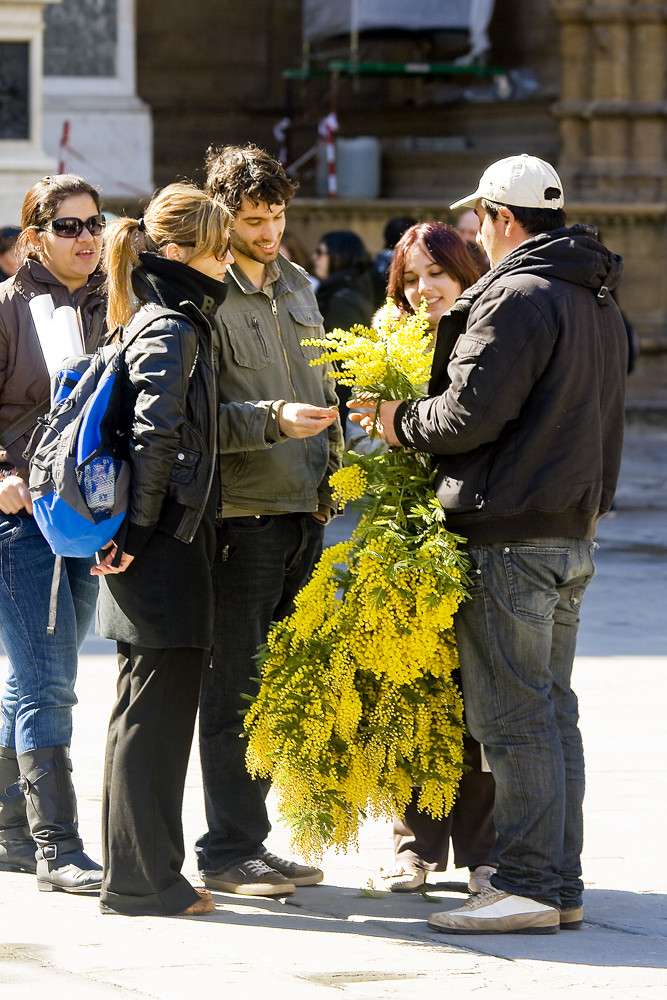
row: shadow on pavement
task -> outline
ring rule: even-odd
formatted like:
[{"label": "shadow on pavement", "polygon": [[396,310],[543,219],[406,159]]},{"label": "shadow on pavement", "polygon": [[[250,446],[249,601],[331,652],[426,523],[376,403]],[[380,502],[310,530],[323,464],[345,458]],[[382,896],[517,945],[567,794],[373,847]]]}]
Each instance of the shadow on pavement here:
[{"label": "shadow on pavement", "polygon": [[461,906],[461,895],[442,894],[438,884],[429,887],[428,900],[420,894],[400,897],[387,893],[372,897],[354,889],[324,885],[307,889],[281,901],[259,897],[251,898],[214,892],[213,897],[219,909],[205,920],[238,926],[326,934],[398,938],[407,946],[435,945],[475,951],[487,955],[594,967],[663,969],[665,965],[665,932],[667,928],[667,895],[598,889],[585,890],[585,926],[578,932],[562,932],[558,935],[446,935],[430,930],[425,922],[431,913]]}]

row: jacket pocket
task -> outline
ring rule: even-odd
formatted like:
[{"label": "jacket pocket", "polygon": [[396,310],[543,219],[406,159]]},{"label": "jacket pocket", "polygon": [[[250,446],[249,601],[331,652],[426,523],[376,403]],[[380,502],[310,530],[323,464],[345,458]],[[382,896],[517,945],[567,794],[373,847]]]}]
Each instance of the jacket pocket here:
[{"label": "jacket pocket", "polygon": [[197,469],[201,459],[201,452],[197,452],[181,447],[176,454],[170,477],[171,483],[185,484],[189,483],[196,474]]},{"label": "jacket pocket", "polygon": [[568,547],[551,544],[546,540],[541,544],[521,543],[513,543],[502,547],[502,554],[512,608],[516,615],[541,622],[551,622],[558,600],[558,584],[567,579],[570,551]]},{"label": "jacket pocket", "polygon": [[228,453],[221,453],[218,457],[220,478],[223,488],[236,484],[243,474],[246,466],[249,454],[246,450],[242,452]]},{"label": "jacket pocket", "polygon": [[289,306],[288,310],[294,325],[296,335],[303,355],[309,362],[320,358],[323,352],[323,348],[309,345],[304,345],[302,341],[323,337],[324,333],[322,325],[324,317],[316,307],[307,307]]},{"label": "jacket pocket", "polygon": [[[202,461],[202,456],[206,450],[204,438],[198,428],[186,420],[181,427],[180,440],[170,475],[171,484],[190,485],[198,475]],[[180,494],[178,499],[185,500],[184,496]]]},{"label": "jacket pocket", "polygon": [[488,341],[463,332],[456,342],[450,356],[450,360],[455,358],[464,359],[471,359],[478,358],[488,345]]},{"label": "jacket pocket", "polygon": [[488,482],[493,456],[489,448],[483,447],[475,451],[461,455],[449,455],[440,457],[438,464],[434,488],[439,502],[445,511],[463,514],[483,509],[487,505],[488,495]]},{"label": "jacket pocket", "polygon": [[237,366],[253,370],[260,370],[274,363],[276,359],[274,341],[274,337],[270,338],[262,328],[260,312],[253,311],[224,314],[224,327],[233,361]]}]

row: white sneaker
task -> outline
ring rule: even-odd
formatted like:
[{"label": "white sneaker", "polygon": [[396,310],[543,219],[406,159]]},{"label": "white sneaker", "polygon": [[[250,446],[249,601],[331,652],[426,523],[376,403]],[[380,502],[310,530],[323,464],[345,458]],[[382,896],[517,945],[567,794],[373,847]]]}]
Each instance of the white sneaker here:
[{"label": "white sneaker", "polygon": [[468,891],[473,894],[477,894],[484,889],[488,889],[493,888],[489,878],[497,871],[496,867],[485,865],[481,865],[470,871],[470,877],[468,883]]},{"label": "white sneaker", "polygon": [[400,865],[386,873],[382,871],[381,878],[383,886],[393,892],[399,893],[414,892],[419,890],[425,884],[426,878],[426,872],[415,865]]},{"label": "white sneaker", "polygon": [[462,907],[453,910],[434,913],[428,918],[428,924],[431,929],[450,934],[500,934],[504,933],[547,934],[558,932],[560,925],[559,910],[555,907],[540,903],[530,898],[510,894],[491,888],[470,897]]}]

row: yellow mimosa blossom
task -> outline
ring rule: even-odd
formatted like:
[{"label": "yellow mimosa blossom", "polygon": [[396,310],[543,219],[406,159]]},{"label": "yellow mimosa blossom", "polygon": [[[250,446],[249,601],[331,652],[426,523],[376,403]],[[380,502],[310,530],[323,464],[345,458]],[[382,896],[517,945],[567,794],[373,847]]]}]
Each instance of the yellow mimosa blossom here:
[{"label": "yellow mimosa blossom", "polygon": [[366,490],[368,479],[366,472],[358,465],[349,465],[342,468],[330,476],[329,482],[332,489],[334,501],[342,510],[347,503],[363,496]]},{"label": "yellow mimosa blossom", "polygon": [[[361,499],[365,511],[351,539],[326,550],[296,600],[293,614],[271,628],[266,645],[259,652],[263,676],[261,688],[244,719],[248,736],[247,765],[252,774],[272,777],[282,816],[291,827],[294,846],[306,857],[318,857],[325,848],[354,849],[362,819],[403,813],[415,787],[419,787],[419,807],[437,818],[451,809],[465,765],[462,746],[464,727],[461,694],[452,676],[458,665],[452,618],[465,596],[467,561],[459,546],[462,540],[446,530],[444,514],[432,490],[433,475],[428,457],[403,448],[361,456],[348,454],[349,464],[329,479],[335,504]],[[411,317],[386,316],[378,331],[356,327],[307,344],[326,348],[322,359],[338,362],[337,380],[377,399],[419,398],[430,368],[429,335],[423,308]]]}]

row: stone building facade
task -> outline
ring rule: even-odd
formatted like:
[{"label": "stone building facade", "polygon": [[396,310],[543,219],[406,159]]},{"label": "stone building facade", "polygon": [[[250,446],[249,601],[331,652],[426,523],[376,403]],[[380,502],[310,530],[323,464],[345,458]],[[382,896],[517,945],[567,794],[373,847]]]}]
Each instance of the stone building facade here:
[{"label": "stone building facade", "polygon": [[[290,212],[289,224],[311,250],[325,229],[354,227],[373,251],[379,248],[384,221],[395,213],[450,220],[449,202],[472,185],[486,164],[511,152],[530,151],[554,161],[564,179],[569,219],[597,224],[606,242],[625,257],[626,268],[619,299],[647,348],[667,349],[667,285],[661,278],[667,243],[667,104],[665,62],[667,55],[667,4],[650,0],[501,0],[491,23],[491,61],[508,71],[509,93],[499,94],[488,79],[431,77],[338,79],[334,91],[327,76],[292,83],[288,96],[281,71],[301,64],[300,0],[247,0],[242,6],[230,0],[188,0],[188,4],[137,0],[137,93],[152,108],[154,127],[154,175],[158,185],[178,176],[201,178],[201,163],[208,144],[254,141],[277,153],[280,144],[273,134],[289,99],[291,159],[303,155],[316,141],[318,122],[334,104],[344,136],[377,136],[383,153],[380,200],[332,202],[315,198],[312,164],[303,171],[301,191]],[[425,36],[375,35],[361,38],[362,58],[384,61],[450,61],[466,50],[466,33],[440,32]],[[348,40],[341,37],[321,46],[323,56],[345,59]]]},{"label": "stone building facade", "polygon": [[[363,236],[371,252],[380,248],[383,225],[394,214],[451,220],[447,204],[471,188],[488,162],[511,153],[527,150],[554,162],[563,176],[569,220],[596,223],[608,245],[624,255],[626,266],[619,299],[647,349],[667,350],[667,284],[662,279],[667,243],[667,3],[645,0],[498,0],[490,27],[490,65],[503,73],[487,76],[418,73],[353,77],[320,72],[286,84],[282,71],[303,65],[300,0],[87,0],[1,0],[0,44],[15,54],[26,39],[31,47],[30,131],[19,135],[5,99],[0,117],[0,167],[14,164],[2,184],[5,195],[12,193],[7,177],[17,175],[16,191],[28,187],[25,171],[46,172],[60,159],[63,122],[71,122],[70,146],[82,156],[66,164],[102,185],[109,209],[135,211],[143,193],[181,176],[201,180],[203,158],[209,144],[254,141],[277,154],[282,142],[274,130],[286,113],[292,120],[287,135],[289,160],[302,159],[301,190],[289,213],[289,226],[312,251],[324,230],[352,227]],[[315,162],[305,155],[316,145],[318,122],[335,109],[343,137],[373,136],[381,151],[381,196],[367,201],[317,199]],[[431,32],[381,32],[360,37],[361,60],[398,64],[449,63],[468,49],[463,29]],[[331,59],[349,59],[349,38],[341,37],[320,44],[310,54],[310,68],[321,71]],[[26,15],[46,6],[44,100],[37,104],[38,27]],[[0,78],[0,96],[10,93],[5,57]]]}]

